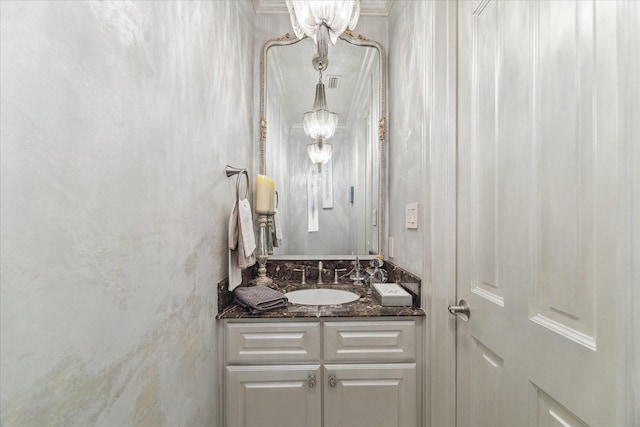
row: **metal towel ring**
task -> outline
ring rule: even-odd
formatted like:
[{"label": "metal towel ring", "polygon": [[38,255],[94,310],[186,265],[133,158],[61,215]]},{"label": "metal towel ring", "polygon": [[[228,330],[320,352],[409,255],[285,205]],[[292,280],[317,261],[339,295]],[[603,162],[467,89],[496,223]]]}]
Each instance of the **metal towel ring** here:
[{"label": "metal towel ring", "polygon": [[240,185],[241,177],[244,175],[246,178],[246,183],[245,194],[243,198],[244,199],[246,199],[248,194],[249,186],[249,180],[248,173],[246,169],[242,169],[242,170],[238,176],[236,184],[236,200],[240,200],[239,196],[240,190]]},{"label": "metal towel ring", "polygon": [[238,175],[236,183],[236,201],[240,200],[239,196],[240,192],[240,182],[243,174],[246,178],[246,188],[244,198],[246,199],[248,194],[249,188],[249,178],[247,170],[243,168],[238,168],[227,165],[225,170],[228,178],[234,175]]}]

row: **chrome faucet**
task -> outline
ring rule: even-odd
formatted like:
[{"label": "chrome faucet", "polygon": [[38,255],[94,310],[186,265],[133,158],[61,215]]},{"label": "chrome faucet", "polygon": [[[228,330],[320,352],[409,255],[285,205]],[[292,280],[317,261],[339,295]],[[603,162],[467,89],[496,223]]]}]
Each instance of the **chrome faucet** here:
[{"label": "chrome faucet", "polygon": [[293,271],[300,272],[301,272],[301,284],[304,285],[306,284],[306,268],[307,267],[303,266],[299,269],[295,269],[294,267]]},{"label": "chrome faucet", "polygon": [[323,265],[322,261],[319,261],[318,264],[318,278],[317,283],[318,285],[322,285],[323,283],[322,277],[323,271]]},{"label": "chrome faucet", "polygon": [[342,272],[347,271],[347,269],[345,268],[340,268],[342,269],[336,268],[335,267],[334,274],[334,279],[333,284],[339,284],[339,278],[340,280],[339,273]]}]

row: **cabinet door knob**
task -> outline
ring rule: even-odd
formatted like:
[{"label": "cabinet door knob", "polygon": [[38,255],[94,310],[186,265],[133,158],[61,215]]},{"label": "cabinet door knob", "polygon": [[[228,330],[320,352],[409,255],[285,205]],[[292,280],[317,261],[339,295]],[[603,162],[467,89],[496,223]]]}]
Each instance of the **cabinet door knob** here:
[{"label": "cabinet door knob", "polygon": [[332,375],[330,375],[329,378],[329,383],[330,387],[336,387],[337,383],[337,379]]},{"label": "cabinet door knob", "polygon": [[315,387],[317,382],[316,379],[315,375],[310,375],[308,379],[308,384],[309,388],[313,388]]}]

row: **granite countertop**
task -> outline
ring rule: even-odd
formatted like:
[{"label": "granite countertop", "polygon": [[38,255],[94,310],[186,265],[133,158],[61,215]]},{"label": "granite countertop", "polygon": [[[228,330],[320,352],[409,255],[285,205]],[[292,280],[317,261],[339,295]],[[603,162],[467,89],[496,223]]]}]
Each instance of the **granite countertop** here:
[{"label": "granite countertop", "polygon": [[403,307],[381,306],[376,298],[371,292],[367,292],[366,285],[343,284],[326,284],[322,285],[308,284],[304,285],[289,281],[275,281],[271,287],[284,293],[295,290],[323,288],[345,290],[359,294],[361,298],[350,303],[331,305],[302,305],[290,303],[285,307],[257,314],[252,314],[246,309],[234,303],[227,299],[227,304],[221,307],[217,319],[260,318],[306,318],[329,317],[374,317],[397,316],[425,316],[425,311],[418,307],[419,301],[418,296],[410,292],[414,298],[414,305],[410,307]]}]

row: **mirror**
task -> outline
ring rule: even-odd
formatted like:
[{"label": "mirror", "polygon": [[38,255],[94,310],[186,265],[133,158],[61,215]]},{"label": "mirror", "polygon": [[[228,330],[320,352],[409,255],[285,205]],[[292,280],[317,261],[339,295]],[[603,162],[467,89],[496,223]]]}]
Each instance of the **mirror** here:
[{"label": "mirror", "polygon": [[320,167],[312,162],[307,153],[307,145],[315,142],[304,133],[302,124],[303,112],[312,111],[316,84],[320,76],[311,63],[316,50],[313,40],[307,37],[300,40],[288,34],[266,42],[263,47],[261,65],[261,125],[260,140],[261,156],[260,173],[268,175],[276,182],[278,219],[283,238],[270,258],[289,259],[320,258],[349,259],[358,256],[364,259],[383,254],[385,177],[386,153],[385,142],[384,51],[379,43],[346,31],[329,50],[329,65],[322,75],[329,111],[339,114],[339,122],[334,136],[326,141],[334,146],[332,158]]}]

